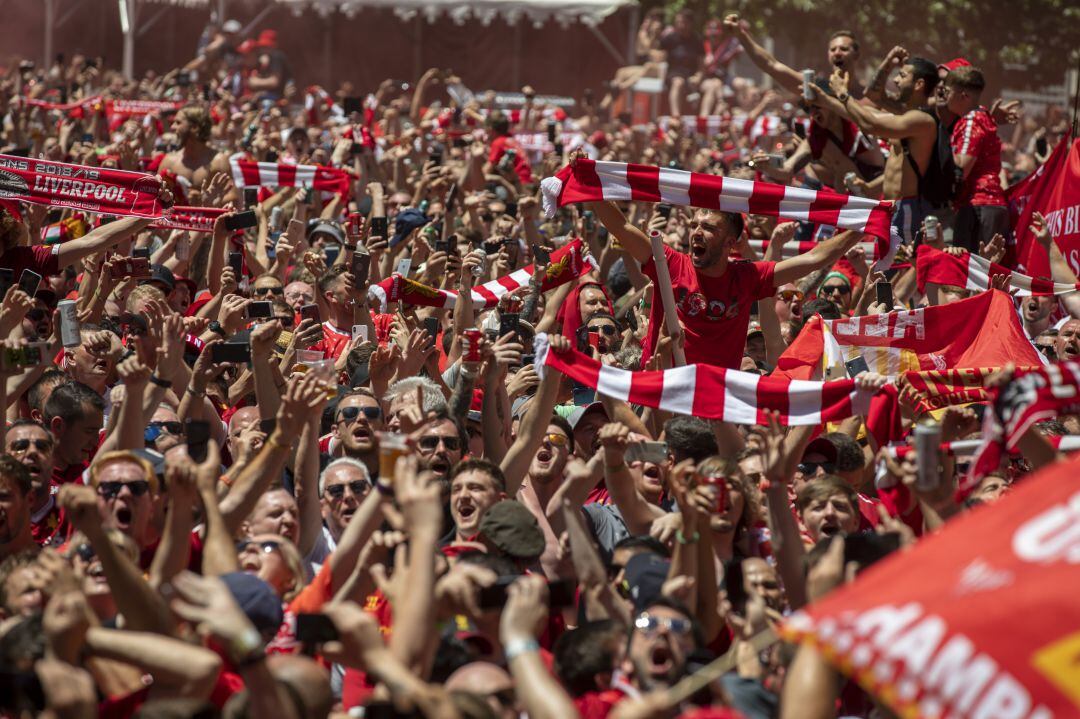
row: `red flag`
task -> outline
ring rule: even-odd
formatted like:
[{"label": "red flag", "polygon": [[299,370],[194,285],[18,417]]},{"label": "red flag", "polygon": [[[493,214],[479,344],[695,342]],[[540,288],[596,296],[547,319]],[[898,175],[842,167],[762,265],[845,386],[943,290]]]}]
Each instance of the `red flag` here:
[{"label": "red flag", "polygon": [[996,368],[1010,361],[1017,365],[1041,366],[1040,356],[1024,333],[1009,295],[999,291],[988,291],[959,302],[914,310],[836,320],[823,320],[818,316],[807,322],[795,340],[778,359],[776,374],[793,379],[834,378],[845,376],[844,361],[863,356],[871,370],[891,377],[906,372],[931,372],[959,368]]},{"label": "red flag", "polygon": [[1015,290],[1017,296],[1068,294],[1080,290],[1080,285],[1057,283],[1050,280],[1031,277],[994,263],[976,254],[965,252],[955,255],[922,244],[917,250],[917,284],[920,292],[925,292],[925,286],[927,282],[982,291],[989,289],[991,278],[1001,275],[1010,275],[1009,290]]},{"label": "red flag", "polygon": [[161,186],[157,177],[143,173],[55,162],[40,159],[0,155],[0,197],[56,207],[68,207],[111,215],[159,217],[165,212],[166,206],[159,197]]},{"label": "red flag", "polygon": [[1010,717],[1036,719],[1080,716],[1080,675],[1076,658],[1080,650],[1080,607],[1075,596],[1080,576],[1080,460],[1056,464],[1021,483],[1001,501],[963,514],[907,551],[894,554],[860,574],[857,579],[791,617],[781,630],[782,636],[816,647],[824,658],[904,717]]},{"label": "red flag", "polygon": [[1008,202],[1016,211],[1014,230],[1016,237],[1016,267],[1027,275],[1047,277],[1051,276],[1047,254],[1039,244],[1030,230],[1031,212],[1038,211],[1046,217],[1051,235],[1074,272],[1080,273],[1080,140],[1066,137],[1061,140],[1045,164],[1028,178],[1008,191]]}]

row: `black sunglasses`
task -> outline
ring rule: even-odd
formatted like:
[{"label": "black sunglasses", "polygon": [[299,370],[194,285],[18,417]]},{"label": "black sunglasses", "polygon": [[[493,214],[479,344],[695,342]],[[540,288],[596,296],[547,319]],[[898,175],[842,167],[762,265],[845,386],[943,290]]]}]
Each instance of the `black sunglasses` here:
[{"label": "black sunglasses", "polygon": [[10,452],[25,452],[30,448],[31,444],[39,450],[43,452],[52,452],[53,444],[50,440],[36,439],[17,439],[10,442]]},{"label": "black sunglasses", "polygon": [[253,294],[264,294],[269,293],[275,295],[275,296],[284,294],[284,289],[281,287],[270,286],[270,287],[253,288]]},{"label": "black sunglasses", "polygon": [[588,327],[588,331],[594,331],[601,332],[606,335],[611,336],[616,334],[616,327],[607,324],[598,326]]},{"label": "black sunglasses", "polygon": [[74,555],[79,557],[83,562],[88,563],[92,561],[96,557],[96,553],[92,545],[87,543],[83,543],[74,548]]},{"label": "black sunglasses", "polygon": [[242,540],[236,544],[236,549],[238,553],[243,551],[250,546],[255,545],[260,548],[262,553],[269,553],[280,548],[280,542],[273,540],[265,540],[258,542],[251,540]]},{"label": "black sunglasses", "polygon": [[823,468],[825,472],[830,474],[834,472],[835,466],[833,462],[802,462],[798,464],[798,470],[805,475],[814,475],[819,467]]},{"label": "black sunglasses", "polygon": [[365,480],[354,480],[349,482],[325,487],[326,494],[335,499],[341,499],[344,495],[346,487],[358,498],[364,496],[370,488],[370,483]]},{"label": "black sunglasses", "polygon": [[126,482],[115,481],[109,482],[102,482],[98,484],[98,493],[106,499],[111,499],[117,496],[124,487],[128,488],[133,497],[139,497],[147,493],[150,488],[150,483],[146,480],[134,480],[136,481]]},{"label": "black sunglasses", "polygon": [[461,448],[460,439],[456,436],[427,435],[420,438],[418,443],[421,450],[428,451],[434,451],[438,446],[441,441],[448,451],[457,451]]},{"label": "black sunglasses", "polygon": [[379,419],[382,413],[380,408],[376,406],[350,406],[339,409],[339,421],[343,420],[349,423],[356,421],[362,412],[368,421]]},{"label": "black sunglasses", "polygon": [[163,429],[170,434],[178,436],[182,434],[183,430],[183,426],[181,422],[177,421],[153,421],[149,423],[149,427],[157,427]]},{"label": "black sunglasses", "polygon": [[851,289],[849,286],[843,285],[834,285],[830,286],[823,286],[821,290],[822,294],[827,295],[838,293],[842,294],[846,294],[850,293]]},{"label": "black sunglasses", "polygon": [[33,308],[26,312],[26,318],[33,322],[38,322],[44,320],[48,315],[45,309]]}]

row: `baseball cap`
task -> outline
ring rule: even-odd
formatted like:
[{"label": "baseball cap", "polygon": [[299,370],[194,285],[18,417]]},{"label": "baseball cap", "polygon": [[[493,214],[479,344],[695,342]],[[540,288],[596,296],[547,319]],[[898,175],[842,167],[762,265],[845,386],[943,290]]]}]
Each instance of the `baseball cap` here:
[{"label": "baseball cap", "polygon": [[309,240],[316,234],[320,233],[329,235],[333,238],[340,244],[345,244],[345,236],[341,228],[335,223],[318,219],[314,219],[309,222],[307,229],[307,237]]},{"label": "baseball cap", "polygon": [[838,455],[836,447],[830,440],[823,436],[819,436],[809,443],[803,453],[803,457],[812,454],[819,454],[825,457],[828,462],[835,463]]},{"label": "baseball cap", "polygon": [[538,558],[544,552],[545,540],[534,515],[520,502],[508,499],[496,503],[487,510],[480,522],[480,534],[499,550],[513,558],[531,560]]},{"label": "baseball cap", "polygon": [[193,301],[198,289],[197,284],[192,280],[186,277],[174,273],[173,277],[176,284],[182,284],[188,287]]},{"label": "baseball cap", "polygon": [[394,247],[404,241],[413,230],[423,226],[429,222],[429,218],[418,209],[414,208],[407,208],[399,212],[395,220],[395,233],[390,241],[389,246]]},{"label": "baseball cap", "polygon": [[159,264],[154,264],[150,266],[151,274],[150,278],[141,284],[146,284],[154,282],[159,282],[167,288],[167,292],[171,292],[175,288],[176,282],[175,278],[171,270],[166,266]]},{"label": "baseball cap", "polygon": [[595,401],[587,405],[576,407],[567,418],[568,423],[570,424],[571,428],[576,430],[578,425],[587,414],[591,412],[601,412],[606,418],[606,411],[601,401]]},{"label": "baseball cap", "polygon": [[937,69],[944,69],[947,71],[951,71],[961,67],[967,67],[972,65],[972,63],[963,57],[958,57],[945,63],[939,64]]},{"label": "baseball cap", "polygon": [[261,634],[276,633],[284,619],[281,601],[269,584],[254,575],[243,572],[232,572],[220,575],[236,602],[255,627]]},{"label": "baseball cap", "polygon": [[57,294],[53,290],[46,287],[42,287],[35,292],[34,297],[35,299],[39,299],[43,302],[50,308],[55,308],[58,302]]},{"label": "baseball cap", "polygon": [[625,565],[625,577],[633,604],[635,614],[643,611],[660,595],[664,583],[667,579],[670,567],[670,561],[652,552],[644,552],[633,556]]}]

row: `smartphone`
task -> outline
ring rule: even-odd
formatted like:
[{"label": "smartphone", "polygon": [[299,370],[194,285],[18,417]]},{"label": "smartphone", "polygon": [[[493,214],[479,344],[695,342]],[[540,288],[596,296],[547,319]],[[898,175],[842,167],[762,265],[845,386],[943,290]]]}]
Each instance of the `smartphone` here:
[{"label": "smartphone", "polygon": [[554,143],[556,138],[556,134],[557,126],[554,121],[549,121],[547,124],[547,136],[548,142]]},{"label": "smartphone", "polygon": [[588,327],[585,325],[580,325],[576,331],[576,347],[578,351],[589,355],[589,336]]},{"label": "smartphone", "polygon": [[411,268],[411,258],[405,257],[398,262],[395,272],[403,277],[407,277]]},{"label": "smartphone", "polygon": [[535,354],[523,354],[521,360],[521,367],[524,367],[535,364]]},{"label": "smartphone", "polygon": [[550,252],[545,248],[538,244],[532,244],[532,251],[535,263],[546,266],[550,264]]},{"label": "smartphone", "polygon": [[672,211],[672,205],[668,203],[659,203],[656,208],[659,215],[665,219],[669,219],[671,215]]},{"label": "smartphone", "polygon": [[271,301],[252,301],[247,307],[247,319],[264,319],[273,317],[273,309]]},{"label": "smartphone", "polygon": [[599,352],[601,350],[600,341],[600,334],[598,330],[591,330],[587,330],[587,343],[589,347],[594,348]]},{"label": "smartphone", "polygon": [[358,250],[352,257],[350,272],[354,277],[354,281],[357,286],[361,286],[367,282],[369,274],[371,257],[367,252],[361,252]]},{"label": "smartphone", "polygon": [[863,356],[859,356],[845,362],[845,366],[848,376],[853,379],[862,373],[869,372],[869,368],[866,360]]},{"label": "smartphone", "polygon": [[856,562],[861,570],[899,549],[900,543],[900,535],[893,533],[879,534],[871,532],[862,532],[846,535],[844,539],[844,566],[849,562]]},{"label": "smartphone", "polygon": [[229,216],[225,218],[223,223],[226,229],[233,231],[240,230],[256,226],[258,222],[255,211],[252,209]]},{"label": "smartphone", "polygon": [[518,203],[514,202],[507,202],[506,207],[505,214],[513,217],[517,217],[518,213]]},{"label": "smartphone", "polygon": [[323,249],[326,260],[327,266],[331,267],[336,263],[341,251],[341,246],[335,243],[332,243],[324,245]]},{"label": "smartphone", "polygon": [[136,248],[132,250],[131,257],[136,258],[144,258],[149,260],[151,255],[150,248]]},{"label": "smartphone", "polygon": [[578,382],[574,381],[572,385],[572,390],[573,402],[575,406],[586,406],[595,401],[595,390],[592,388]]},{"label": "smartphone", "polygon": [[520,316],[518,313],[506,312],[501,314],[500,319],[499,336],[502,337],[508,334],[518,335],[519,331],[519,326]]},{"label": "smartphone", "polygon": [[117,279],[126,277],[141,278],[146,278],[150,277],[149,259],[138,257],[131,257],[120,260],[114,263],[111,272],[112,277]]},{"label": "smartphone", "polygon": [[380,237],[384,239],[389,239],[388,234],[388,219],[384,216],[379,217],[370,217],[370,235]]},{"label": "smartphone", "polygon": [[354,112],[359,113],[363,113],[363,102],[361,97],[345,97],[343,100],[343,110],[346,116],[347,116]]},{"label": "smartphone", "polygon": [[16,347],[6,347],[0,348],[0,370],[10,370],[40,366],[46,354],[47,344],[38,342]]},{"label": "smartphone", "polygon": [[208,422],[200,420],[189,420],[185,420],[185,436],[187,443],[187,450],[189,455],[195,462],[200,463],[206,460],[207,453],[207,446],[210,439],[210,426]]},{"label": "smartphone", "polygon": [[876,284],[876,294],[877,302],[885,305],[888,311],[892,311],[894,307],[894,300],[892,286],[891,282],[882,280]]},{"label": "smartphone", "polygon": [[[518,579],[519,575],[505,575],[497,578],[496,582],[490,586],[480,588],[478,595],[478,604],[481,609],[500,609],[505,605],[508,595],[508,587]],[[548,583],[549,608],[562,608],[571,606],[575,603],[576,585],[572,580],[558,580]]]},{"label": "smartphone", "polygon": [[423,324],[425,331],[429,334],[428,346],[431,346],[435,344],[440,325],[439,319],[436,317],[428,317],[424,319]]},{"label": "smartphone", "polygon": [[42,279],[41,275],[29,269],[24,269],[20,277],[19,284],[19,288],[33,299]]},{"label": "smartphone", "polygon": [[300,315],[301,319],[310,319],[317,323],[322,323],[321,315],[317,304],[308,304],[300,308]]},{"label": "smartphone", "polygon": [[320,644],[337,640],[339,636],[336,627],[328,616],[317,613],[298,613],[296,617],[296,639],[305,644]]},{"label": "smartphone", "polygon": [[258,188],[254,187],[249,187],[244,189],[243,195],[245,207],[253,207],[258,204]]},{"label": "smartphone", "polygon": [[251,357],[250,346],[247,342],[224,342],[211,345],[211,360],[215,363],[233,363],[240,364],[250,362]]},{"label": "smartphone", "polygon": [[582,212],[582,216],[585,230],[590,233],[594,232],[596,229],[595,214],[592,210],[586,210]]},{"label": "smartphone", "polygon": [[362,342],[367,342],[369,338],[369,333],[367,325],[360,324],[358,325],[353,325],[351,330],[352,338],[354,339],[360,338]]},{"label": "smartphone", "polygon": [[648,462],[655,464],[660,464],[667,460],[669,456],[668,446],[666,442],[660,441],[643,441],[628,444],[624,455],[626,462],[633,462],[637,461]]},{"label": "smartphone", "polygon": [[449,241],[445,240],[436,240],[434,244],[434,252],[443,252],[449,254]]},{"label": "smartphone", "polygon": [[243,254],[239,251],[231,251],[228,256],[228,265],[233,269],[237,282],[241,278],[243,261]]},{"label": "smartphone", "polygon": [[1041,156],[1045,156],[1049,150],[1048,143],[1046,137],[1041,137],[1036,140],[1035,145],[1036,153]]},{"label": "smartphone", "polygon": [[429,159],[430,163],[436,166],[441,166],[443,161],[443,154],[441,150],[433,150],[430,154]]},{"label": "smartphone", "polygon": [[549,604],[549,608],[554,609],[559,609],[574,606],[576,599],[576,582],[566,579],[560,579],[548,583]]},{"label": "smartphone", "polygon": [[185,87],[191,84],[192,80],[191,73],[186,71],[182,71],[177,74],[176,79],[176,83],[178,86]]}]

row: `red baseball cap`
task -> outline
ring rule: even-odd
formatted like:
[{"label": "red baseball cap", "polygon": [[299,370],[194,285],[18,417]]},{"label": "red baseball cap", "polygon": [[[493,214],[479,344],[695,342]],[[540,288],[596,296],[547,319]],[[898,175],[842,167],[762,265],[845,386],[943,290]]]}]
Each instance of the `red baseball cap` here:
[{"label": "red baseball cap", "polygon": [[970,66],[973,64],[961,56],[946,63],[937,65],[939,69],[944,69],[947,71],[951,71],[960,67],[965,67]]}]

